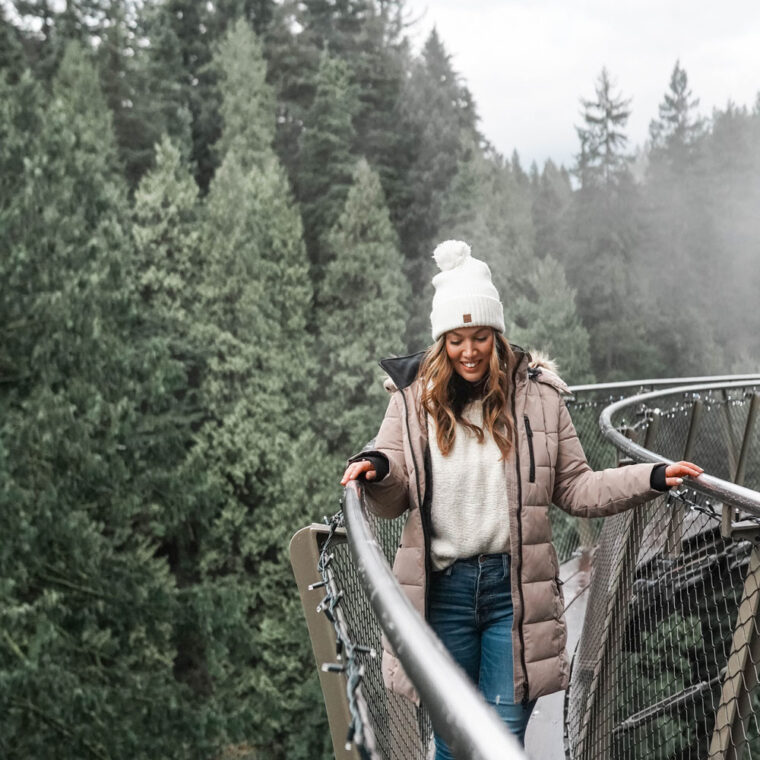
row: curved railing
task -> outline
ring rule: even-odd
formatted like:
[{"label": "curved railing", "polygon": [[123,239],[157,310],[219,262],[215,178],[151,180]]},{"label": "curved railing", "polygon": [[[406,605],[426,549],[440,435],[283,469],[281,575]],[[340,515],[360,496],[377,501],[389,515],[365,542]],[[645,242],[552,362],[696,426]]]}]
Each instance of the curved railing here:
[{"label": "curved railing", "polygon": [[382,628],[429,713],[433,726],[443,737],[456,757],[490,760],[516,760],[525,756],[518,743],[452,658],[411,604],[397,582],[367,521],[360,486],[352,482],[346,490],[343,508],[350,547],[360,581]]},{"label": "curved railing", "polygon": [[588,760],[599,758],[739,758],[760,753],[760,705],[756,689],[760,664],[760,492],[760,440],[758,380],[673,387],[611,403],[600,415],[600,431],[629,461],[662,462],[690,459],[705,467],[706,473],[643,507],[605,520],[595,552],[585,618],[566,698],[566,745],[568,758]]},{"label": "curved railing", "polygon": [[[345,645],[337,640],[332,626],[313,610],[340,607],[345,635],[361,645],[362,651],[381,650],[381,629],[401,635],[396,645],[404,651],[408,632],[417,624],[413,637],[424,651],[410,667],[410,674],[427,708],[417,709],[406,700],[384,690],[378,659],[363,658],[360,689],[356,678],[347,679],[347,666],[330,666],[320,673],[337,758],[359,756],[355,745],[346,750],[346,735],[353,737],[357,713],[370,714],[366,734],[370,743],[362,756],[404,760],[429,757],[431,740],[431,713],[452,745],[462,748],[462,757],[481,757],[477,736],[482,733],[480,724],[460,707],[442,707],[442,688],[421,686],[426,679],[435,684],[435,674],[428,671],[438,669],[440,648],[433,634],[420,620],[403,615],[405,596],[387,579],[404,520],[383,520],[368,514],[348,492],[344,511],[351,549],[342,528],[329,530],[332,538],[328,559],[331,575],[329,601],[324,605],[321,590],[308,591],[309,583],[323,584],[314,569],[328,528],[316,525],[298,532],[292,543],[291,553],[318,663],[335,658],[335,647],[345,654]],[[600,430],[599,417],[601,410],[633,392],[684,384],[684,379],[663,379],[574,387],[567,403],[592,468],[599,469],[617,464],[617,449]],[[567,566],[584,566],[595,552],[596,560],[601,556],[597,545],[604,520],[577,520],[558,510],[551,510],[552,526],[560,559]],[[590,754],[595,746],[587,725],[582,754],[578,754],[577,731],[568,730],[568,752],[572,757],[607,758],[615,754]],[[617,423],[635,437],[645,428],[636,414],[629,414]],[[578,717],[577,708],[588,696],[588,691],[577,690],[577,705],[568,704],[568,724]],[[359,544],[374,555],[370,563],[351,556]],[[595,708],[595,726],[607,725],[597,717],[606,709],[600,700]],[[359,701],[369,709],[349,712],[349,705]],[[383,612],[378,613],[374,606],[382,588]],[[695,378],[703,383],[723,381],[727,378]],[[760,375],[742,375],[745,386]],[[603,607],[607,602],[595,602],[591,607]],[[346,685],[351,689],[351,699],[346,699]],[[453,719],[464,714],[467,722]],[[670,388],[664,394],[678,393]]]}]

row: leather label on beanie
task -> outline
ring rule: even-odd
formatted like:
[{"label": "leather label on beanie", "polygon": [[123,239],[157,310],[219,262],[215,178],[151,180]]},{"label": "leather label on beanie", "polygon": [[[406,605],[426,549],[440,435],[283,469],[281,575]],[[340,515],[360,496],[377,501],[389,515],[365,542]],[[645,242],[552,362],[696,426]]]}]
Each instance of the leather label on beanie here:
[{"label": "leather label on beanie", "polygon": [[466,325],[466,323],[471,323],[472,321],[472,315],[468,313],[467,314],[463,314],[463,321]]}]

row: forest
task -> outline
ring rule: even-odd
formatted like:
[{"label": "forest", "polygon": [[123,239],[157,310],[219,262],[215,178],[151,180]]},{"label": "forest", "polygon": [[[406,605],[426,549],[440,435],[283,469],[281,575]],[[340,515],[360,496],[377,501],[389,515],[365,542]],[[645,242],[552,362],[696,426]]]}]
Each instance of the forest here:
[{"label": "forest", "polygon": [[66,0],[0,1],[0,642],[0,755],[6,759],[330,758],[331,746],[314,662],[286,549],[294,531],[338,510],[342,463],[374,434],[387,402],[378,359],[428,346],[433,246],[445,238],[464,238],[490,266],[504,305],[509,340],[554,357],[568,383],[754,371],[760,356],[760,222],[760,100],[703,114],[680,61],[663,74],[662,99],[645,146],[634,151],[625,132],[632,105],[605,68],[590,86],[592,98],[579,100],[578,151],[573,166],[523,166],[518,153],[501,156],[482,132],[476,103],[435,30],[416,51],[404,0]]}]

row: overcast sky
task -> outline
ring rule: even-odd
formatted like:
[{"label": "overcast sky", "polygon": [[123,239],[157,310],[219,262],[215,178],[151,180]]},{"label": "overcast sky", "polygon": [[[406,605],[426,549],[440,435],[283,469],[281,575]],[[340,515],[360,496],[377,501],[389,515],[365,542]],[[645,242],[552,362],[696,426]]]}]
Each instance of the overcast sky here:
[{"label": "overcast sky", "polygon": [[410,15],[421,19],[412,32],[418,48],[435,25],[459,73],[463,76],[475,98],[484,135],[506,156],[516,147],[526,169],[534,159],[541,166],[547,157],[570,166],[578,147],[574,125],[579,123],[579,97],[591,98],[595,81],[602,67],[606,65],[617,85],[616,91],[633,99],[628,131],[631,148],[646,141],[650,119],[655,117],[677,58],[685,69],[694,95],[700,98],[699,112],[709,116],[714,107],[724,108],[728,100],[753,108],[760,85],[760,0],[569,0],[406,0]]}]

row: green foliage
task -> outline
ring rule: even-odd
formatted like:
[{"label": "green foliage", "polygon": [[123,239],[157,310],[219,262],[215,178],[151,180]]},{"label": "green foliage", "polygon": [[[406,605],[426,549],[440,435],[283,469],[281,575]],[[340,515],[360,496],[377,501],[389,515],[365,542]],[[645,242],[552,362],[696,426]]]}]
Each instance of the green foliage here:
[{"label": "green foliage", "polygon": [[526,348],[536,347],[544,351],[557,362],[563,379],[569,384],[593,383],[593,375],[590,370],[589,337],[579,318],[575,304],[575,293],[567,284],[564,271],[557,261],[548,256],[542,260],[536,261],[527,279],[527,288],[506,308],[514,321],[514,326],[509,332],[511,340]]},{"label": "green foliage", "polygon": [[348,67],[341,59],[332,58],[326,51],[322,54],[317,78],[315,98],[307,115],[302,137],[298,168],[298,190],[303,216],[306,241],[313,267],[313,277],[320,280],[325,266],[324,235],[335,223],[342,210],[350,186],[355,160],[350,153],[355,134],[351,118],[358,108],[355,89],[350,83]]},{"label": "green foliage", "polygon": [[20,75],[23,68],[23,50],[21,37],[18,31],[7,19],[5,7],[0,7],[0,72],[4,72],[9,79],[13,78],[14,80]]},{"label": "green foliage", "polygon": [[388,393],[382,387],[382,374],[375,364],[378,358],[403,351],[403,335],[410,292],[402,271],[402,260],[378,176],[362,159],[356,166],[353,185],[348,195],[344,210],[328,238],[328,247],[331,257],[318,303],[317,318],[321,328],[319,339],[321,389],[317,415],[330,450],[339,454],[360,449],[374,434],[387,402]]},{"label": "green foliage", "polygon": [[[324,727],[310,676],[315,677],[301,616],[293,616],[294,594],[285,550],[294,526],[310,519],[309,493],[324,491],[324,473],[318,470],[322,449],[310,432],[309,399],[314,370],[306,319],[312,298],[301,225],[284,173],[272,151],[273,103],[263,88],[253,103],[241,77],[245,71],[254,72],[262,89],[265,69],[253,30],[241,22],[228,32],[215,62],[224,86],[220,112],[227,117],[219,144],[225,153],[208,191],[201,245],[204,259],[195,324],[204,343],[214,347],[198,389],[205,420],[196,433],[190,468],[203,468],[218,487],[215,501],[207,503],[198,521],[194,562],[199,580],[190,600],[197,622],[195,633],[187,635],[188,670],[215,682],[215,701],[226,718],[230,738],[278,756],[307,758],[324,746]],[[287,687],[302,691],[303,699],[273,699]]]},{"label": "green foliage", "polygon": [[[604,71],[584,111],[575,189],[564,166],[523,169],[516,151],[505,161],[478,135],[475,104],[435,32],[415,59],[405,36],[402,0],[162,2],[18,2],[0,11],[0,329],[0,531],[0,720],[0,754],[6,757],[330,757],[331,751],[314,665],[285,551],[293,531],[336,507],[342,459],[372,436],[387,401],[377,358],[427,344],[432,247],[443,238],[462,237],[489,263],[506,308],[511,339],[558,358],[564,379],[610,378],[754,369],[760,348],[760,312],[748,308],[760,287],[756,262],[760,111],[730,105],[701,120],[683,68],[676,64],[635,178],[625,152],[628,106]],[[652,631],[634,657],[646,678],[632,689],[677,689],[686,682],[688,653],[681,647],[663,675],[661,644]],[[677,754],[689,743],[677,716],[658,718],[650,756]],[[688,643],[694,629],[668,619],[657,633]],[[574,546],[573,526],[559,512],[552,518],[560,545]],[[589,408],[583,443],[594,447],[597,412]]]},{"label": "green foliage", "polygon": [[582,99],[584,125],[576,128],[580,143],[580,152],[577,158],[578,164],[576,172],[583,188],[603,186],[607,189],[627,173],[627,156],[622,152],[628,142],[624,130],[631,112],[629,108],[631,101],[613,93],[614,85],[606,68],[603,68],[595,84],[595,99]]},{"label": "green foliage", "polygon": [[677,60],[670,78],[669,87],[658,109],[659,119],[650,122],[650,137],[652,144],[652,159],[659,152],[664,153],[671,165],[683,169],[692,156],[692,151],[704,128],[704,122],[693,113],[699,103],[699,99],[694,97],[688,85],[688,75]]},{"label": "green foliage", "polygon": [[565,232],[567,224],[567,215],[572,203],[572,190],[568,173],[564,168],[558,168],[551,160],[547,160],[540,175],[536,180],[533,190],[532,215],[535,232],[535,254],[540,258],[550,255],[561,260],[566,252]]},{"label": "green foliage", "polygon": [[[443,205],[461,163],[470,156],[472,146],[477,140],[475,108],[469,91],[453,68],[450,57],[434,29],[427,40],[420,56],[411,63],[411,70],[401,95],[399,132],[405,137],[399,156],[408,164],[399,191],[391,200],[391,209],[396,222],[405,256],[405,270],[415,294],[424,292],[433,273],[429,261],[439,236],[448,239],[453,237]],[[410,349],[417,350],[430,340],[422,337],[428,334],[429,298],[416,301],[420,306],[412,311],[407,331],[407,341]]]},{"label": "green foliage", "polygon": [[218,87],[221,97],[220,115],[224,126],[217,148],[222,157],[234,150],[240,160],[247,161],[251,157],[269,154],[272,150],[275,128],[274,94],[266,83],[266,66],[260,41],[251,28],[242,20],[238,20],[222,40],[214,59],[214,66],[219,73]]},{"label": "green foliage", "polygon": [[[621,722],[644,706],[653,705],[682,694],[694,684],[695,656],[701,648],[702,628],[699,616],[691,615],[685,616],[677,612],[658,622],[655,630],[642,632],[640,645],[637,649],[622,656],[616,686],[616,721]],[[700,713],[700,702],[698,701],[687,714],[662,714],[620,735],[616,754],[623,751],[625,746],[635,746],[637,755],[663,760],[682,756],[696,745],[699,722],[693,712]]]},{"label": "green foliage", "polygon": [[611,381],[636,376],[657,376],[662,370],[655,345],[650,342],[645,323],[643,285],[634,266],[636,253],[641,243],[640,190],[634,182],[629,169],[627,156],[622,152],[627,140],[623,131],[629,116],[628,101],[612,93],[612,81],[604,68],[596,83],[596,100],[584,100],[584,126],[577,129],[581,145],[575,172],[581,183],[568,214],[566,252],[562,257],[570,285],[576,289],[578,310],[589,333],[594,374],[601,380]]},{"label": "green foliage", "polygon": [[[24,163],[16,193],[2,197],[3,222],[10,255],[4,259],[3,303],[13,304],[12,339],[6,346],[0,436],[2,531],[15,538],[0,551],[2,583],[0,666],[3,753],[9,757],[59,757],[63,745],[71,757],[132,757],[179,756],[208,746],[203,718],[189,706],[184,688],[173,679],[174,627],[181,614],[167,560],[157,551],[160,537],[161,492],[170,463],[185,454],[162,407],[180,375],[156,343],[140,333],[124,185],[118,171],[110,116],[99,90],[98,76],[79,47],[68,47],[53,85],[53,98],[45,109],[26,78],[18,86],[29,99],[3,124],[12,145],[23,147]],[[23,135],[16,132],[22,124],[33,127]]]},{"label": "green foliage", "polygon": [[506,306],[525,287],[533,257],[534,239],[529,197],[522,191],[514,169],[496,153],[482,153],[474,142],[470,142],[468,155],[460,164],[442,204],[442,223],[436,237],[442,239],[449,237],[460,238],[471,243],[474,255],[487,261],[492,271],[494,282]]}]

